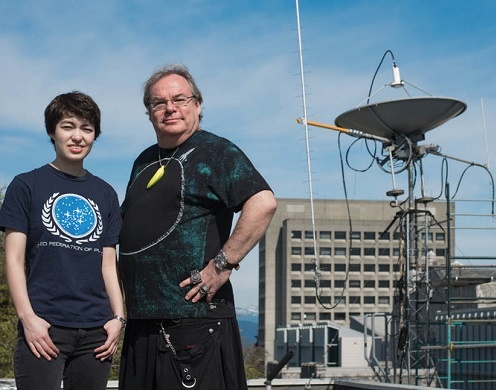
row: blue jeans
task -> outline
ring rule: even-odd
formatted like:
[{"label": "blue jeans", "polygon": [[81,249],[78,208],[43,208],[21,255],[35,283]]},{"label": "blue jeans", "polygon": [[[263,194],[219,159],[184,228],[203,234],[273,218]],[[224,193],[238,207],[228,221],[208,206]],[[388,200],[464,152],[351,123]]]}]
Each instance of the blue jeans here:
[{"label": "blue jeans", "polygon": [[22,326],[20,326],[20,332],[15,349],[14,360],[14,367],[17,390],[60,390],[62,379],[64,384],[64,390],[105,390],[111,366],[111,360],[101,361],[95,358],[94,349],[104,344],[107,334],[103,327],[87,329],[68,328],[56,326],[52,326],[49,330],[49,334],[53,342],[60,351],[57,358],[48,361],[42,357],[40,358],[35,357],[29,348],[23,335]]}]

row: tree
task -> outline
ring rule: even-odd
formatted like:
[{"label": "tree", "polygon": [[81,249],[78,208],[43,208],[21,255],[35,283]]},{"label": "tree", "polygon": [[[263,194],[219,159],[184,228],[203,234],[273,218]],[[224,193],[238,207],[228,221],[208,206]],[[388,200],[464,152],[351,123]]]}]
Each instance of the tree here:
[{"label": "tree", "polygon": [[[6,284],[2,283],[0,286],[0,377],[5,378],[14,378],[13,365],[13,361],[14,349],[17,337],[17,318],[16,313],[11,301]],[[4,256],[0,255],[0,260],[3,268],[4,260]]]},{"label": "tree", "polygon": [[266,355],[265,349],[256,345],[252,345],[244,348],[244,359],[245,371],[247,379],[252,379],[263,378],[265,375],[265,370],[264,363]]},{"label": "tree", "polygon": [[[13,367],[13,361],[14,349],[17,337],[17,316],[8,291],[5,274],[5,262],[4,239],[4,233],[0,231],[0,318],[0,378],[14,378]],[[0,208],[2,203],[4,190],[0,187]]]}]

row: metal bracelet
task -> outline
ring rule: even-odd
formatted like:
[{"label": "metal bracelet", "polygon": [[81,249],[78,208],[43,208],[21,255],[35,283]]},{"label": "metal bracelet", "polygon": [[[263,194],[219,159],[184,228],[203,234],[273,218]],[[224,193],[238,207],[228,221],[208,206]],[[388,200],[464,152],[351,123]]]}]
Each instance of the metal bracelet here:
[{"label": "metal bracelet", "polygon": [[119,315],[115,315],[111,318],[117,320],[119,320],[121,322],[122,326],[123,329],[125,327],[127,323],[126,319]]}]

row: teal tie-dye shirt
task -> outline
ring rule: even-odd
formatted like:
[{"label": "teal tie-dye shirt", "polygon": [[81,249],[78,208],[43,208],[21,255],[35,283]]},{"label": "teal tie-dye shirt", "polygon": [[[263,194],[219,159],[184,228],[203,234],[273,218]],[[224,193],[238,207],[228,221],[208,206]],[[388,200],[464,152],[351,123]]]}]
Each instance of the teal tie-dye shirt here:
[{"label": "teal tie-dye shirt", "polygon": [[[271,189],[243,152],[231,142],[204,130],[198,130],[177,149],[162,149],[156,144],[143,151],[134,163],[124,202],[122,206],[123,224],[121,233],[119,262],[124,286],[128,317],[134,319],[153,319],[199,317],[228,317],[235,316],[233,290],[229,281],[217,292],[211,305],[204,302],[193,303],[184,299],[190,287],[180,288],[179,283],[188,277],[192,269],[200,269],[217,254],[229,237],[234,213],[240,211],[245,201],[253,195],[263,190]],[[159,160],[166,167],[164,176],[151,188],[147,190],[147,184],[159,167]]]}]

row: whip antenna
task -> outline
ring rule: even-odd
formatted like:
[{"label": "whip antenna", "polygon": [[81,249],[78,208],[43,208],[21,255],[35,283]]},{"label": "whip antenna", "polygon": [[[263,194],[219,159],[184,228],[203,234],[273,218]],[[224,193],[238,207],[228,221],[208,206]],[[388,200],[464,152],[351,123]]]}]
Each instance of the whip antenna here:
[{"label": "whip antenna", "polygon": [[303,60],[303,56],[300,21],[299,7],[298,0],[296,0],[296,6],[297,28],[298,34],[299,58],[301,79],[302,95],[303,116],[301,121],[304,126],[305,130],[306,154],[310,197],[311,219],[312,228],[315,269],[315,279],[317,295],[318,295],[319,285],[319,278],[320,274],[319,265],[317,254],[316,236],[315,217],[313,195],[312,178],[312,174],[310,157],[309,134],[307,119],[306,95],[305,84]]}]

